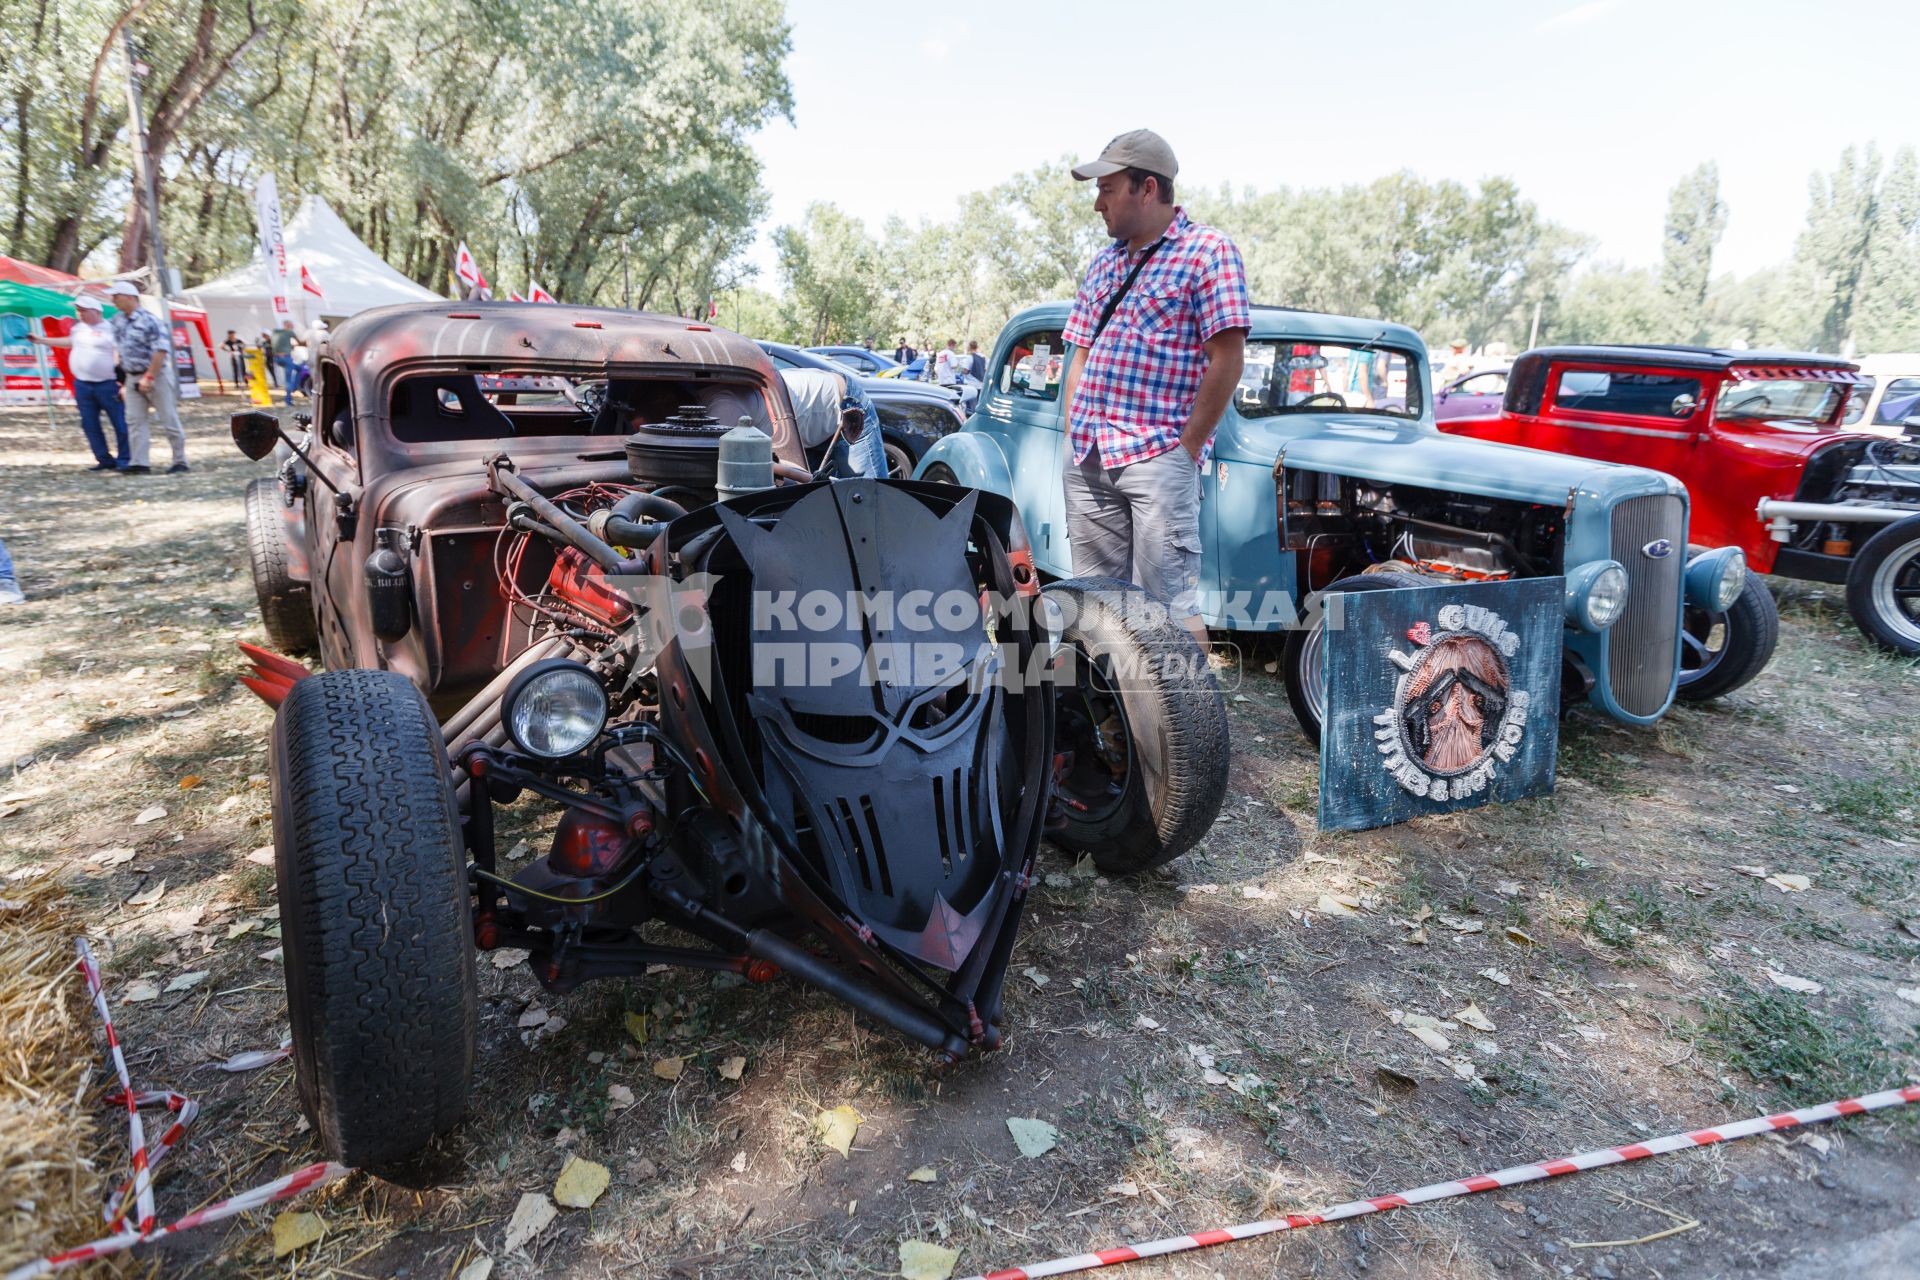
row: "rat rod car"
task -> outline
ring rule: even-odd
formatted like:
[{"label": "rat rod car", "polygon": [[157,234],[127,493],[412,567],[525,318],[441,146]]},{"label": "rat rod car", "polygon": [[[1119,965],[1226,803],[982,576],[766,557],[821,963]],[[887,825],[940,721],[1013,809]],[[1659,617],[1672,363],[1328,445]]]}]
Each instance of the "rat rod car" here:
[{"label": "rat rod car", "polygon": [[[1694,498],[1693,541],[1739,547],[1757,572],[1845,585],[1848,609],[1865,636],[1895,653],[1920,656],[1920,442],[1844,429],[1851,390],[1869,381],[1848,360],[1822,355],[1659,346],[1583,346],[1531,350],[1515,361],[1502,410],[1498,415],[1455,418],[1440,425],[1447,432],[1578,456],[1657,468],[1681,479]],[[1689,636],[1703,637],[1712,625],[1710,617],[1689,615]]]},{"label": "rat rod car", "polygon": [[[294,1060],[301,1104],[330,1155],[362,1167],[398,1162],[459,1120],[473,1080],[477,1020],[474,949],[524,948],[535,978],[558,993],[594,976],[634,976],[660,963],[732,971],[758,983],[788,973],[950,1058],[1000,1043],[1005,974],[1043,833],[1116,873],[1173,859],[1208,830],[1225,790],[1225,707],[1198,645],[1123,584],[1079,581],[1041,589],[1019,515],[1004,497],[903,480],[820,480],[807,468],[782,379],[748,340],[684,320],[577,306],[435,303],[371,310],[341,324],[317,352],[313,430],[294,432],[261,411],[234,415],[234,441],[252,459],[285,449],[280,475],[248,490],[249,537],[264,616],[276,643],[317,646],[324,672],[256,647],[250,686],[278,708],[271,745],[274,838]],[[517,869],[496,855],[496,810],[526,795],[559,811],[545,850]]]},{"label": "rat rod car", "polygon": [[[1567,594],[1563,693],[1628,722],[1651,723],[1678,697],[1697,701],[1726,693],[1752,679],[1770,658],[1778,628],[1768,593],[1747,577],[1739,551],[1728,547],[1689,557],[1687,494],[1675,480],[1653,471],[1546,457],[1534,452],[1447,438],[1434,428],[1426,349],[1416,333],[1399,324],[1255,306],[1242,379],[1218,429],[1203,477],[1201,611],[1209,627],[1251,631],[1288,630],[1284,664],[1290,702],[1305,731],[1317,739],[1324,698],[1323,613],[1315,604],[1323,594],[1469,580],[1563,575]],[[1063,507],[1062,332],[1068,305],[1054,302],[1016,315],[996,341],[987,390],[966,429],[934,444],[915,474],[920,478],[977,487],[1012,497],[1023,515],[1039,570],[1064,577],[1073,573]],[[1716,620],[1711,645],[1698,644],[1681,622],[1694,611]]]}]

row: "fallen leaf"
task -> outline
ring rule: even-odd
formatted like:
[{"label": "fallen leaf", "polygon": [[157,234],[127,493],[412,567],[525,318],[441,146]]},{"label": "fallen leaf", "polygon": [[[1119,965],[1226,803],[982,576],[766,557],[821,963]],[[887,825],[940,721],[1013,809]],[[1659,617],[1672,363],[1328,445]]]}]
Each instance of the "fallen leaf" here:
[{"label": "fallen leaf", "polygon": [[1811,888],[1811,878],[1803,874],[1777,873],[1765,878],[1765,882],[1775,887],[1784,893],[1805,891]]},{"label": "fallen leaf", "polygon": [[1136,1015],[1133,1025],[1136,1028],[1149,1031],[1158,1029],[1162,1026],[1158,1021],[1145,1014]]},{"label": "fallen leaf", "polygon": [[1464,1008],[1450,1016],[1465,1025],[1484,1032],[1492,1032],[1496,1029],[1494,1024],[1479,1008],[1476,1003],[1470,1003]]},{"label": "fallen leaf", "polygon": [[652,1064],[652,1074],[657,1078],[668,1081],[678,1080],[683,1073],[686,1061],[684,1057],[675,1056],[656,1059]]},{"label": "fallen leaf", "polygon": [[273,866],[275,861],[274,847],[270,845],[265,845],[250,851],[246,856],[247,861],[256,865]]},{"label": "fallen leaf", "polygon": [[127,906],[144,907],[153,905],[159,901],[165,892],[168,883],[164,880],[160,880],[127,899]]},{"label": "fallen leaf", "polygon": [[1033,983],[1036,988],[1044,988],[1050,981],[1049,976],[1032,965],[1022,971],[1023,976]]},{"label": "fallen leaf", "polygon": [[1800,789],[1796,786],[1791,784],[1775,784],[1773,789],[1779,792],[1790,794],[1798,794]]},{"label": "fallen leaf", "polygon": [[258,958],[263,961],[274,963],[280,963],[283,959],[283,948],[276,947],[260,954]]},{"label": "fallen leaf", "polygon": [[145,825],[166,817],[168,812],[163,806],[155,805],[141,811],[133,820],[134,825]]},{"label": "fallen leaf", "polygon": [[1033,1118],[1010,1117],[1005,1123],[1018,1148],[1023,1156],[1030,1159],[1038,1157],[1053,1149],[1057,1145],[1058,1130],[1047,1122]]},{"label": "fallen leaf", "polygon": [[717,1069],[717,1073],[722,1079],[738,1082],[742,1077],[746,1063],[746,1057],[739,1055],[734,1055],[723,1060]]},{"label": "fallen leaf", "polygon": [[241,805],[245,801],[241,795],[231,795],[224,799],[217,808],[216,812],[222,814],[227,813]]},{"label": "fallen leaf", "polygon": [[522,1194],[509,1220],[502,1250],[509,1253],[518,1250],[534,1239],[550,1225],[558,1215],[555,1208],[544,1194],[530,1192]]},{"label": "fallen leaf", "polygon": [[1523,892],[1524,887],[1520,882],[1509,880],[1501,880],[1496,882],[1495,889],[1500,896],[1507,897],[1517,896]]},{"label": "fallen leaf", "polygon": [[1427,945],[1429,941],[1429,935],[1427,929],[1423,926],[1416,926],[1408,935],[1406,941],[1412,945]]},{"label": "fallen leaf", "polygon": [[607,1189],[610,1182],[610,1171],[606,1166],[575,1156],[570,1155],[554,1185],[553,1200],[559,1205],[571,1208],[590,1208]]},{"label": "fallen leaf", "polygon": [[87,862],[107,868],[123,865],[133,860],[137,853],[133,848],[119,847],[101,851],[89,856]]},{"label": "fallen leaf", "polygon": [[1765,866],[1746,865],[1736,865],[1729,868],[1734,871],[1751,877],[1765,879],[1769,873]]},{"label": "fallen leaf", "polygon": [[225,1072],[236,1073],[254,1070],[285,1060],[291,1056],[291,1044],[284,1044],[279,1048],[272,1050],[256,1050],[239,1053],[220,1063],[210,1064]]},{"label": "fallen leaf", "polygon": [[1136,1198],[1140,1193],[1140,1189],[1137,1183],[1131,1180],[1125,1180],[1105,1188],[1106,1193],[1128,1198]]},{"label": "fallen leaf", "polygon": [[921,1240],[903,1240],[898,1247],[900,1266],[899,1275],[906,1280],[947,1280],[951,1276],[959,1255],[959,1251]]},{"label": "fallen leaf", "polygon": [[1229,1077],[1215,1068],[1209,1067],[1203,1071],[1203,1081],[1210,1085],[1223,1085],[1229,1083]]},{"label": "fallen leaf", "polygon": [[922,1166],[906,1175],[906,1180],[911,1182],[930,1183],[937,1181],[937,1172],[930,1166]]},{"label": "fallen leaf", "polygon": [[468,1263],[456,1276],[454,1280],[489,1280],[494,1267],[494,1260],[489,1256],[481,1254]]},{"label": "fallen leaf", "polygon": [[621,1084],[613,1084],[608,1087],[609,1111],[616,1111],[623,1110],[635,1105],[635,1096],[630,1088]]},{"label": "fallen leaf", "polygon": [[1484,921],[1477,919],[1469,919],[1441,916],[1441,922],[1451,928],[1458,934],[1464,935],[1478,933],[1484,929]]},{"label": "fallen leaf", "polygon": [[158,986],[149,982],[137,981],[130,984],[123,998],[124,1003],[144,1003],[156,999],[161,992]]},{"label": "fallen leaf", "polygon": [[747,1154],[744,1150],[737,1153],[730,1162],[729,1166],[735,1173],[744,1173],[748,1166]]},{"label": "fallen leaf", "polygon": [[1510,985],[1510,979],[1504,972],[1493,968],[1487,968],[1478,971],[1477,975],[1503,987]]},{"label": "fallen leaf", "polygon": [[528,959],[530,952],[524,949],[514,948],[501,948],[492,953],[491,962],[496,969],[506,969],[514,967]]},{"label": "fallen leaf", "polygon": [[1323,894],[1318,897],[1317,909],[1321,914],[1330,916],[1341,915],[1350,916],[1359,914],[1359,902],[1347,895],[1335,895]]},{"label": "fallen leaf", "polygon": [[181,790],[191,790],[203,785],[203,776],[191,774],[181,778],[178,785]]},{"label": "fallen leaf", "polygon": [[528,856],[531,852],[531,846],[525,839],[517,842],[505,855],[508,860],[520,860]]},{"label": "fallen leaf", "polygon": [[209,971],[195,971],[181,974],[172,979],[164,989],[166,993],[171,993],[190,990],[204,982],[209,975]]},{"label": "fallen leaf", "polygon": [[1437,1053],[1446,1053],[1452,1045],[1449,1039],[1438,1031],[1425,1026],[1407,1026],[1404,1028]]},{"label": "fallen leaf", "polygon": [[1896,990],[1897,998],[1920,1006],[1920,988],[1901,988]]},{"label": "fallen leaf", "polygon": [[849,1155],[851,1145],[864,1119],[862,1115],[852,1107],[843,1104],[830,1109],[823,1109],[815,1117],[813,1127],[815,1137],[824,1145],[845,1157]]},{"label": "fallen leaf", "polygon": [[1508,926],[1505,930],[1506,937],[1511,941],[1520,945],[1538,945],[1537,940],[1520,928],[1513,926]]},{"label": "fallen leaf", "polygon": [[517,1020],[518,1027],[523,1028],[537,1027],[549,1021],[550,1016],[544,1008],[534,1005],[524,1010]]},{"label": "fallen leaf", "polygon": [[225,936],[227,941],[231,941],[261,927],[261,921],[253,918],[244,918],[230,925],[227,930]]},{"label": "fallen leaf", "polygon": [[279,1259],[320,1240],[325,1235],[325,1224],[316,1212],[297,1212],[288,1210],[278,1214],[273,1221],[272,1230],[274,1257]]},{"label": "fallen leaf", "polygon": [[1375,1070],[1377,1078],[1383,1083],[1409,1089],[1418,1087],[1419,1082],[1416,1077],[1385,1064],[1376,1064]]},{"label": "fallen leaf", "polygon": [[1824,990],[1823,986],[1816,982],[1790,974],[1769,970],[1768,975],[1770,981],[1781,988],[1805,994],[1821,994]]},{"label": "fallen leaf", "polygon": [[624,1022],[625,1028],[631,1038],[638,1043],[645,1043],[648,1035],[648,1025],[647,1014],[629,1011],[624,1014]]}]

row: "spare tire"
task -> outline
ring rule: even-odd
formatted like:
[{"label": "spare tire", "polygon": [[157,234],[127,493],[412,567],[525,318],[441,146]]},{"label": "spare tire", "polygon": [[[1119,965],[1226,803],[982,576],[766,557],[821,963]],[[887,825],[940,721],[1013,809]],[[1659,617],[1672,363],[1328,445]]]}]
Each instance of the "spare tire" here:
[{"label": "spare tire", "polygon": [[301,1104],[325,1152],[348,1166],[376,1169],[402,1161],[458,1122],[467,1107],[475,1055],[477,1000],[470,898],[458,817],[438,725],[419,689],[397,673],[352,668],[318,674],[295,683],[276,717],[272,741],[273,829],[293,1058]]},{"label": "spare tire", "polygon": [[1863,544],[1848,571],[1846,597],[1849,611],[1862,632],[1878,646],[1904,657],[1920,656],[1920,514],[1886,525]]},{"label": "spare tire", "polygon": [[310,586],[292,577],[285,511],[279,481],[273,477],[258,477],[248,485],[245,496],[247,539],[252,576],[261,615],[271,646],[284,654],[303,655],[314,651],[317,639]]},{"label": "spare tire", "polygon": [[1325,702],[1324,611],[1319,607],[1327,595],[1337,592],[1355,592],[1427,587],[1436,584],[1415,575],[1393,572],[1353,575],[1336,581],[1309,599],[1306,612],[1315,619],[1310,626],[1287,632],[1283,657],[1283,676],[1290,705],[1307,738],[1317,746],[1320,741]]},{"label": "spare tire", "polygon": [[1062,608],[1062,647],[1072,650],[1072,671],[1062,672],[1056,699],[1056,800],[1048,838],[1069,851],[1089,853],[1100,870],[1122,875],[1162,865],[1186,852],[1206,834],[1217,816],[1227,789],[1231,745],[1224,699],[1199,642],[1143,590],[1119,580],[1081,577],[1049,585],[1044,592]]}]

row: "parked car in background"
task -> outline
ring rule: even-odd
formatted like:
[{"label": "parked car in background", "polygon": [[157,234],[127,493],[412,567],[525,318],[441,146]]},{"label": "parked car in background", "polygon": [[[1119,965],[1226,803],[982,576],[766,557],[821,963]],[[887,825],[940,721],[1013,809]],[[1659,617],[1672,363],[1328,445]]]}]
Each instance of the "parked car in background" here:
[{"label": "parked car in background", "polygon": [[826,357],[844,365],[864,377],[884,377],[888,372],[901,367],[899,362],[884,354],[858,346],[836,345],[803,348],[812,353]]},{"label": "parked car in background", "polygon": [[1498,412],[1504,397],[1509,369],[1499,368],[1469,373],[1455,378],[1437,391],[1435,397],[1435,418],[1440,421],[1456,417]]},{"label": "parked car in background", "polygon": [[1841,421],[1848,429],[1873,431],[1877,434],[1920,436],[1920,352],[1859,357],[1857,362],[1862,381],[1854,385]]},{"label": "parked car in background", "polygon": [[[1562,693],[1630,723],[1653,722],[1679,697],[1697,701],[1725,693],[1752,679],[1770,658],[1778,628],[1771,597],[1732,547],[1688,556],[1688,495],[1673,477],[1638,467],[1600,464],[1444,436],[1434,428],[1426,350],[1417,333],[1401,324],[1255,306],[1243,373],[1203,474],[1201,613],[1210,628],[1288,632],[1284,673],[1293,709],[1308,734],[1317,736],[1324,701],[1323,618],[1312,602],[1325,593],[1531,577],[1564,576],[1567,605]],[[1037,569],[1065,578],[1074,572],[1063,495],[1062,331],[1069,309],[1063,301],[1032,308],[1014,317],[995,342],[979,411],[922,458],[917,477],[985,489],[1014,498],[1028,531]],[[1683,637],[1696,612],[1717,627],[1718,647],[1706,653]]]},{"label": "parked car in background", "polygon": [[1681,479],[1693,496],[1693,542],[1739,547],[1758,572],[1846,585],[1848,610],[1867,637],[1898,654],[1920,656],[1920,439],[1888,439],[1843,428],[1852,389],[1864,384],[1863,374],[1846,359],[1823,355],[1655,346],[1578,346],[1536,349],[1516,359],[1500,414],[1445,421],[1445,432],[1583,457],[1655,468]]},{"label": "parked car in background", "polygon": [[768,341],[757,342],[777,369],[812,368],[852,377],[872,402],[880,419],[890,476],[898,478],[910,475],[918,461],[937,440],[957,429],[965,418],[950,391],[898,379],[864,378],[832,359],[800,347]]}]

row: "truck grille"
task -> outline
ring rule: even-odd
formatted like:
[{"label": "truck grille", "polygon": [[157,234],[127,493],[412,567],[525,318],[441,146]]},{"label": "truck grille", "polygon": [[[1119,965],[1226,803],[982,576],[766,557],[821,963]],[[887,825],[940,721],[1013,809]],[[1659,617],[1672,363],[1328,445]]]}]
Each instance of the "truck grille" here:
[{"label": "truck grille", "polygon": [[[1635,716],[1651,716],[1664,709],[1674,673],[1682,575],[1685,567],[1685,507],[1681,497],[1658,495],[1625,499],[1612,512],[1612,557],[1625,567],[1629,580],[1628,605],[1620,621],[1609,632],[1609,677],[1614,698],[1621,709]],[[1642,549],[1661,539],[1672,545],[1672,553],[1664,558],[1649,558]]]}]

